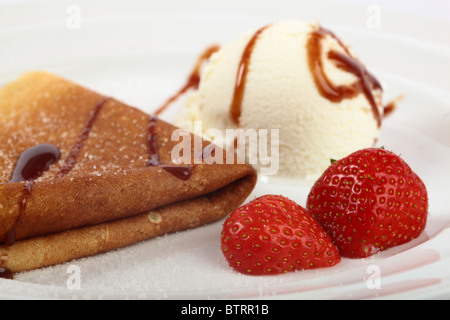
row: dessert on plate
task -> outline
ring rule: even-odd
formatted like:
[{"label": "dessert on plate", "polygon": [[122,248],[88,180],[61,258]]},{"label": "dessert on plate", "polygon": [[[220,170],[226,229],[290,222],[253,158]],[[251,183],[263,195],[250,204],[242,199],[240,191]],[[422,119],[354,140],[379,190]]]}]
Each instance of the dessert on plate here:
[{"label": "dessert on plate", "polygon": [[[270,154],[277,157],[277,176],[299,179],[317,179],[329,167],[330,159],[342,159],[356,150],[372,147],[378,139],[385,111],[382,102],[383,87],[345,42],[315,22],[281,21],[247,32],[225,46],[210,46],[199,58],[185,85],[153,114],[149,115],[111,97],[104,96],[58,76],[44,72],[29,72],[0,90],[0,251],[0,277],[9,277],[14,273],[56,264],[116,249],[167,233],[199,226],[229,216],[224,227],[222,248],[227,259],[242,273],[271,274],[338,264],[346,246],[337,242],[335,232],[326,229],[329,216],[319,222],[322,212],[311,213],[312,209],[323,208],[322,195],[315,195],[316,205],[310,203],[304,208],[279,195],[267,195],[242,206],[254,188],[262,163],[243,162],[239,155],[222,152],[237,144],[236,137],[222,140],[210,134],[230,130],[276,130],[275,140],[265,140],[276,144]],[[235,225],[256,220],[245,238],[258,237],[265,230],[272,233],[279,226],[285,233],[273,237],[275,242],[243,244]],[[157,118],[171,103],[192,88],[196,89],[186,100],[185,106],[173,125]],[[184,149],[181,163],[173,156],[180,140],[173,139],[174,132],[195,142]],[[417,234],[412,234],[407,240],[417,237],[425,226],[427,199],[424,191]],[[296,236],[290,240],[297,250],[280,250],[287,242],[285,223],[294,226]],[[285,216],[268,223],[268,218],[260,216],[262,203],[269,218],[281,210]],[[199,150],[194,135],[196,121],[202,128]],[[280,252],[269,263],[264,249]],[[377,243],[369,254],[392,246],[390,242],[379,249]],[[304,235],[305,228],[315,228],[311,235]],[[315,257],[298,259],[300,253]],[[317,243],[304,240],[308,237],[318,239]],[[179,133],[180,127],[193,132]]]},{"label": "dessert on plate", "polygon": [[112,250],[163,234],[202,225],[222,218],[238,206],[248,197],[256,182],[256,172],[251,166],[244,164],[207,164],[197,161],[190,164],[173,164],[170,152],[179,141],[171,141],[171,135],[177,127],[110,97],[106,97],[58,76],[44,72],[30,72],[0,89],[0,269],[4,275],[51,265]]}]

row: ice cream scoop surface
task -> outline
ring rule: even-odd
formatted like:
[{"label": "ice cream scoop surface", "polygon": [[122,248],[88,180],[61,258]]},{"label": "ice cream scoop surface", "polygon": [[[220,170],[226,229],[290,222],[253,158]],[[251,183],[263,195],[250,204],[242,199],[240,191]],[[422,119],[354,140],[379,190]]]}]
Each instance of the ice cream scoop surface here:
[{"label": "ice cream scoop surface", "polygon": [[328,167],[331,159],[339,159],[358,149],[373,146],[379,135],[383,110],[381,98],[382,88],[376,79],[365,67],[347,45],[331,32],[323,28],[316,22],[285,21],[272,24],[243,34],[213,54],[201,77],[198,89],[186,101],[186,112],[178,124],[189,128],[194,120],[201,120],[203,130],[214,129],[224,130],[232,128],[255,129],[279,129],[279,168],[277,176],[315,179]]}]

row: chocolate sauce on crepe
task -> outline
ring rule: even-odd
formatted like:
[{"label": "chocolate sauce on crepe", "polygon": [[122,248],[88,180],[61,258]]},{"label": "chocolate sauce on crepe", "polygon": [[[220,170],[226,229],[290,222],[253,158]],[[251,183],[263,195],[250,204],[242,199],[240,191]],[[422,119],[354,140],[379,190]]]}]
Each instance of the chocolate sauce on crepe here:
[{"label": "chocolate sauce on crepe", "polygon": [[49,166],[59,160],[60,156],[59,148],[51,144],[40,144],[30,148],[25,151],[20,155],[14,170],[10,183],[15,182],[22,182],[30,180],[34,180],[41,176],[44,172],[48,170]]},{"label": "chocolate sauce on crepe", "polygon": [[13,226],[6,234],[5,242],[8,246],[14,244],[16,236],[16,228],[24,216],[28,199],[31,194],[32,189],[36,179],[40,177],[43,173],[49,169],[50,165],[56,162],[60,159],[60,153],[58,148],[51,144],[39,144],[28,149],[22,153],[19,157],[11,178],[10,183],[19,182],[25,182],[25,183],[22,189],[22,194],[18,201],[19,211],[18,218]]},{"label": "chocolate sauce on crepe", "polygon": [[157,143],[156,127],[157,125],[157,117],[151,116],[149,119],[148,133],[147,142],[147,146],[150,159],[145,166],[155,166],[160,167],[180,179],[185,180],[189,179],[192,173],[192,166],[173,166],[165,165],[160,162],[160,158]]}]

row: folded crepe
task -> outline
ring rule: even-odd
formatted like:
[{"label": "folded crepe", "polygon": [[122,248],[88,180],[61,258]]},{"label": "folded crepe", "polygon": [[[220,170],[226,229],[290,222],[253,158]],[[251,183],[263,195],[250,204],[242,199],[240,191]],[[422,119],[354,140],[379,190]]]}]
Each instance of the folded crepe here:
[{"label": "folded crepe", "polygon": [[[170,153],[180,141],[171,141],[172,134],[177,128],[164,121],[118,101],[46,72],[30,72],[0,89],[0,243],[0,267],[14,273],[56,264],[126,246],[167,233],[200,226],[222,218],[246,200],[256,184],[256,171],[248,164],[197,163],[198,157],[192,144],[190,164],[173,164]],[[203,141],[202,148],[210,143]]]}]

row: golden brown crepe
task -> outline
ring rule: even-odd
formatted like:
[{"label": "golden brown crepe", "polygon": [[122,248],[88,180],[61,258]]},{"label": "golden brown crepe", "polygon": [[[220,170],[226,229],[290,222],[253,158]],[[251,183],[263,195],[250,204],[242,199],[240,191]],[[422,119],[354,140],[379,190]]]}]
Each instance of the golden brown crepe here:
[{"label": "golden brown crepe", "polygon": [[[164,165],[174,166],[171,160],[171,151],[180,141],[171,141],[171,136],[176,127],[117,100],[102,95],[54,75],[43,72],[30,72],[0,90],[0,242],[0,266],[14,272],[28,270],[59,263],[115,249],[163,234],[194,227],[218,220],[245,201],[253,189],[256,182],[256,171],[247,164],[196,164],[187,167],[191,172],[188,178],[181,178],[165,169]],[[51,164],[39,177],[28,182],[11,182],[12,176],[22,152],[41,144],[50,144],[56,146],[61,154],[59,160]],[[151,135],[162,165],[148,165],[151,155],[148,141]],[[157,127],[149,134],[150,118]],[[192,161],[196,155],[192,149]]]}]

